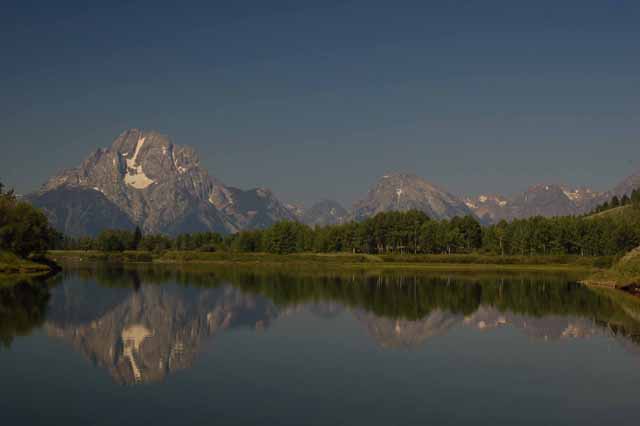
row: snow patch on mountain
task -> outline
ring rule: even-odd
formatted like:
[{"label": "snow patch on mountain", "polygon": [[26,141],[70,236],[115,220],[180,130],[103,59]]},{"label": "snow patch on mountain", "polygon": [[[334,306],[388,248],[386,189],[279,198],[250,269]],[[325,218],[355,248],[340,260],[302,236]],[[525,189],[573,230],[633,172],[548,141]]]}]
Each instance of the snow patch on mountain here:
[{"label": "snow patch on mountain", "polygon": [[350,219],[360,221],[382,212],[418,210],[423,212],[433,219],[449,219],[456,216],[473,216],[473,213],[463,201],[423,179],[415,175],[406,173],[386,174],[380,179],[376,183],[367,194],[365,198],[355,203]]},{"label": "snow patch on mountain", "polygon": [[134,155],[131,159],[126,159],[127,169],[127,173],[124,178],[126,184],[136,189],[145,189],[156,182],[149,178],[144,172],[141,164],[138,164],[137,159],[141,149],[144,145],[146,138],[142,137],[138,139]]}]

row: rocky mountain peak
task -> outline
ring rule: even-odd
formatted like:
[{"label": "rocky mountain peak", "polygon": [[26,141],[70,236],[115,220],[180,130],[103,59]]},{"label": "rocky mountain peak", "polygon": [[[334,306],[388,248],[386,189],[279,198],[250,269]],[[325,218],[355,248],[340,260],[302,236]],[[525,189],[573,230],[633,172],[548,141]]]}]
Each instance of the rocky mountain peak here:
[{"label": "rocky mountain peak", "polygon": [[612,192],[608,194],[609,198],[615,195],[619,197],[626,195],[630,196],[634,189],[640,189],[640,169],[638,171],[632,174],[619,183],[613,190]]},{"label": "rocky mountain peak", "polygon": [[478,209],[484,206],[490,205],[494,205],[502,207],[506,207],[509,203],[509,200],[505,197],[499,195],[487,194],[482,194],[476,197],[469,197],[465,198],[465,203],[469,208],[474,209]]},{"label": "rocky mountain peak", "polygon": [[422,211],[434,219],[449,219],[455,216],[473,215],[472,211],[458,198],[420,177],[410,173],[390,173],[382,176],[375,184],[364,199],[354,205],[354,216],[355,220],[361,220],[381,212],[390,211],[406,211],[414,209]]},{"label": "rocky mountain peak", "polygon": [[[142,226],[146,233],[171,233],[205,231],[232,232],[254,226],[261,227],[270,225],[273,221],[292,218],[287,208],[281,207],[270,190],[264,188],[248,191],[228,187],[209,175],[201,166],[197,153],[193,148],[174,144],[168,137],[157,132],[132,129],[119,134],[108,149],[98,149],[88,156],[79,167],[63,171],[45,184],[38,195],[43,196],[49,192],[66,188],[77,188],[99,192],[128,216],[132,223]],[[256,211],[264,213],[258,222],[251,220]],[[243,210],[246,198],[252,198],[250,209]],[[49,205],[51,211],[59,209]],[[61,195],[56,199],[65,199]]]},{"label": "rocky mountain peak", "polygon": [[305,213],[305,208],[303,204],[297,203],[293,202],[295,203],[288,203],[284,206],[291,212],[291,214],[299,220],[302,220],[302,218]]},{"label": "rocky mountain peak", "polygon": [[576,215],[582,212],[581,205],[578,203],[580,192],[573,190],[569,190],[564,186],[556,184],[539,184],[531,187],[524,193],[516,197],[513,203],[515,210],[516,217],[548,216],[546,217]]},{"label": "rocky mountain peak", "polygon": [[163,179],[170,179],[190,174],[192,172],[198,174],[202,173],[198,156],[192,147],[174,145],[168,137],[157,132],[143,132],[137,129],[132,129],[121,134],[113,143],[110,149],[104,153],[111,153],[114,165],[118,165],[126,184],[133,188],[143,190]]},{"label": "rocky mountain peak", "polygon": [[566,185],[542,183],[530,186],[526,191],[509,197],[494,195],[482,195],[476,198],[470,198],[466,200],[467,206],[488,223],[496,223],[502,220],[520,219],[535,216],[542,216],[546,217],[575,215],[587,213],[593,209],[600,201],[604,195],[586,187],[573,188]]}]

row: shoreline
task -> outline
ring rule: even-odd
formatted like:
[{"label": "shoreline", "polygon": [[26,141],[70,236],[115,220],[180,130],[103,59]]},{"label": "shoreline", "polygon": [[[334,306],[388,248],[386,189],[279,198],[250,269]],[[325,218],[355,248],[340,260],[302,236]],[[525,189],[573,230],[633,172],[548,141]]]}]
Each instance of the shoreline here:
[{"label": "shoreline", "polygon": [[12,283],[42,279],[55,274],[61,270],[60,266],[49,259],[45,259],[41,261],[37,261],[22,259],[10,253],[2,252],[0,259],[0,286],[9,285]]},{"label": "shoreline", "polygon": [[609,261],[597,258],[587,259],[571,258],[565,257],[565,263],[558,262],[559,257],[505,257],[482,255],[423,255],[386,256],[359,254],[320,254],[310,253],[283,255],[256,253],[236,253],[222,252],[212,253],[187,251],[183,252],[172,251],[161,254],[154,254],[147,252],[131,252],[109,253],[90,251],[53,251],[47,256],[55,261],[80,263],[107,262],[130,264],[140,263],[164,265],[196,265],[200,267],[240,266],[261,267],[310,267],[332,269],[345,269],[358,271],[395,270],[434,272],[452,271],[459,272],[571,272],[588,274],[603,270],[597,263]]},{"label": "shoreline", "polygon": [[584,280],[580,281],[583,284],[592,287],[608,288],[626,291],[629,291],[633,294],[639,294],[635,291],[626,290],[628,289],[638,287],[640,283],[640,277],[633,276],[627,277],[621,274],[617,274],[610,271],[603,271],[605,272],[600,272]]},{"label": "shoreline", "polygon": [[592,276],[585,280],[583,284],[587,285],[620,289],[635,295],[640,295],[640,248],[636,248],[627,254],[607,270],[596,273]]}]

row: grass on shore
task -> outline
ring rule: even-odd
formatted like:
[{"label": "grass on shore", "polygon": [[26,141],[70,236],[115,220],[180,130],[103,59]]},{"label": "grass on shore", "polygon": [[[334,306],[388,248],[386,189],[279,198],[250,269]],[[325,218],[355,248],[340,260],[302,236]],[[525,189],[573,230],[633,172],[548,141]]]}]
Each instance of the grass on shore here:
[{"label": "grass on shore", "polygon": [[302,253],[283,255],[264,253],[207,252],[191,251],[169,251],[159,254],[141,251],[127,251],[120,253],[108,253],[93,251],[52,251],[49,255],[52,259],[80,261],[152,262],[166,264],[208,264],[277,265],[313,265],[321,267],[335,267],[355,269],[401,269],[456,270],[461,271],[482,270],[493,271],[508,270],[519,271],[536,270],[555,271],[580,270],[591,270],[609,267],[613,261],[612,257],[596,258],[573,256],[501,256],[474,254],[446,255],[379,255],[340,253]]},{"label": "grass on shore", "polygon": [[45,264],[38,263],[28,260],[22,259],[14,254],[9,252],[0,251],[0,286],[20,280],[48,274],[52,271],[51,267]]},{"label": "grass on shore", "polygon": [[612,218],[616,218],[625,215],[629,213],[634,209],[634,205],[626,205],[617,207],[587,216],[589,218],[605,218],[607,217]]},{"label": "grass on shore", "polygon": [[588,285],[606,287],[621,288],[640,284],[640,248],[636,248],[623,257],[608,270],[599,272],[588,278],[584,283]]}]

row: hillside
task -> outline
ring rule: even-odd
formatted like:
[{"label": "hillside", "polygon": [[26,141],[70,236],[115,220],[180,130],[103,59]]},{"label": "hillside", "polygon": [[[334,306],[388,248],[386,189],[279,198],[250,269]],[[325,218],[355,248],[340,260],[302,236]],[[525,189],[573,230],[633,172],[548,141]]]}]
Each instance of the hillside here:
[{"label": "hillside", "polygon": [[626,288],[635,292],[640,284],[640,246],[630,252],[622,258],[609,270],[598,273],[584,281],[585,285],[600,286],[618,288]]},{"label": "hillside", "polygon": [[629,205],[625,205],[627,206],[622,206],[614,208],[601,212],[592,214],[587,217],[593,218],[620,217],[632,213],[633,206]]}]

